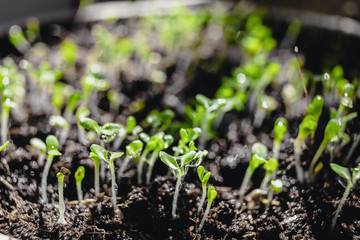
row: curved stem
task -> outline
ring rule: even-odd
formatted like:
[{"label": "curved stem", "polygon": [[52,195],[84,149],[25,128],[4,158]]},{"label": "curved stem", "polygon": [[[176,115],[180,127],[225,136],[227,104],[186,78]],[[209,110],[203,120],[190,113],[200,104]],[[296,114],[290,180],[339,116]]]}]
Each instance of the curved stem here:
[{"label": "curved stem", "polygon": [[327,143],[325,140],[323,140],[317,151],[312,160],[309,168],[308,181],[309,182],[313,181],[314,175],[313,177],[313,173],[315,166],[315,165],[323,152],[325,150]]},{"label": "curved stem", "polygon": [[198,208],[197,213],[200,214],[201,210],[203,207],[205,201],[206,195],[206,185],[203,185],[202,188],[202,195]]},{"label": "curved stem", "polygon": [[50,168],[53,160],[53,155],[49,155],[43,171],[43,173],[41,181],[41,190],[42,198],[45,204],[46,203],[48,202],[47,195],[47,179],[49,171]]},{"label": "curved stem", "polygon": [[265,190],[267,185],[270,180],[271,176],[271,174],[266,173],[261,183],[260,188],[261,189]]},{"label": "curved stem", "polygon": [[206,209],[200,224],[198,230],[199,233],[202,229],[206,219],[209,213],[211,205],[211,202],[208,202]]},{"label": "curved stem", "polygon": [[145,149],[143,153],[140,158],[137,168],[138,177],[137,182],[138,180],[138,184],[142,184],[142,180],[143,166],[148,153],[148,150]]},{"label": "curved stem", "polygon": [[253,173],[250,169],[249,167],[248,167],[245,174],[239,191],[240,199],[241,200],[243,199],[247,186],[250,180]]}]

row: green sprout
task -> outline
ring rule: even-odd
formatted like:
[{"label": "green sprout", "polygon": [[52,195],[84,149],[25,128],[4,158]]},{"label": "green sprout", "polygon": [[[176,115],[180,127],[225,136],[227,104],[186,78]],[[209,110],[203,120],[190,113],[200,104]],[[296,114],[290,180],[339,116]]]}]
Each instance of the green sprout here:
[{"label": "green sprout", "polygon": [[67,104],[64,111],[64,117],[70,124],[72,121],[72,119],[74,111],[78,105],[80,101],[81,97],[81,93],[80,92],[76,90],[69,96],[67,100]]},{"label": "green sprout", "polygon": [[314,177],[313,174],[315,166],[315,165],[323,152],[329,143],[336,137],[337,137],[341,130],[341,120],[339,119],[331,119],[328,123],[325,129],[324,137],[319,147],[310,164],[308,176],[308,182],[312,181]]},{"label": "green sprout", "polygon": [[122,211],[118,208],[117,204],[116,195],[116,186],[117,188],[115,173],[114,161],[119,158],[123,155],[123,152],[110,152],[106,150],[99,145],[95,144],[92,144],[90,148],[93,156],[97,156],[97,158],[102,160],[106,162],[109,166],[111,172],[112,190],[112,200],[114,211],[117,215],[122,216]]},{"label": "green sprout", "polygon": [[202,193],[203,193],[201,198],[197,212],[199,215],[205,201],[206,196],[207,188],[206,186],[211,174],[211,172],[207,171],[203,166],[199,166],[197,169],[198,176],[202,184]]},{"label": "green sprout", "polygon": [[22,30],[18,25],[15,25],[11,27],[9,31],[9,40],[10,42],[20,53],[25,54],[31,47],[31,46],[27,39],[26,39]]},{"label": "green sprout", "polygon": [[61,108],[64,101],[68,96],[68,94],[71,90],[71,87],[61,82],[55,82],[53,86],[52,93],[52,103],[55,109],[55,114],[60,115],[61,113]]},{"label": "green sprout", "polygon": [[39,34],[40,32],[40,24],[39,20],[35,17],[30,17],[26,22],[26,37],[29,42],[33,43]]},{"label": "green sprout", "polygon": [[341,177],[347,180],[347,184],[343,195],[338,206],[334,216],[332,220],[330,231],[332,233],[335,227],[337,219],[348,196],[349,195],[351,190],[360,178],[360,167],[352,168],[350,172],[349,169],[348,169],[337,164],[333,163],[330,164],[332,170]]},{"label": "green sprout", "polygon": [[267,207],[268,206],[271,204],[274,194],[274,192],[280,193],[281,191],[282,193],[283,184],[281,180],[277,179],[274,179],[270,181],[270,187],[268,195],[268,203]]},{"label": "green sprout", "polygon": [[220,111],[226,104],[226,100],[224,99],[216,99],[212,100],[208,98],[201,94],[197,94],[196,97],[197,102],[200,103],[202,108],[203,108],[202,112],[203,114],[197,116],[195,115],[194,117],[200,118],[196,120],[199,122],[202,131],[202,135],[200,136],[199,143],[200,148],[204,148],[207,140],[209,139],[211,128],[212,123],[214,120],[218,111]]},{"label": "green sprout", "polygon": [[62,155],[57,149],[59,144],[57,139],[54,135],[50,135],[46,137],[47,154],[48,156],[47,161],[44,168],[41,180],[41,192],[44,203],[46,203],[48,202],[47,195],[47,177],[54,157],[56,156],[60,156]]},{"label": "green sprout", "polygon": [[8,140],[6,143],[0,146],[0,152],[1,152],[8,146],[9,142]]},{"label": "green sprout", "polygon": [[44,160],[46,153],[47,148],[46,145],[41,139],[37,138],[33,138],[29,140],[31,141],[30,142],[31,146],[39,150],[40,152],[39,156],[38,157],[38,163],[41,167],[44,163]]},{"label": "green sprout", "polygon": [[[92,152],[91,151],[89,156],[94,162],[94,183],[95,195],[95,199],[100,193],[100,164],[101,158],[96,154]],[[100,210],[100,205],[98,205],[98,209]]]},{"label": "green sprout", "polygon": [[264,95],[261,95],[261,97],[259,97],[258,103],[258,107],[256,110],[254,120],[254,127],[256,128],[260,128],[267,114],[270,115],[279,105],[279,103],[272,97]]},{"label": "green sprout", "polygon": [[189,148],[185,145],[193,141],[194,141],[201,136],[202,132],[200,128],[181,128],[180,131],[180,139],[178,145],[175,147],[173,147],[174,152],[174,156],[179,156],[180,154],[184,154],[188,152],[189,150]]},{"label": "green sprout", "polygon": [[119,111],[120,103],[120,96],[118,92],[114,90],[109,90],[107,94],[107,98],[109,102],[110,108],[112,112],[117,113]]},{"label": "green sprout", "polygon": [[260,189],[266,190],[265,189],[268,183],[271,179],[275,172],[278,167],[278,160],[275,158],[271,158],[265,163],[264,163],[263,167],[265,171],[266,172],[264,177],[260,186]]},{"label": "green sprout", "polygon": [[248,168],[246,170],[239,192],[240,198],[243,199],[245,192],[252,175],[253,175],[254,171],[263,164],[266,163],[265,157],[267,153],[267,149],[266,148],[263,144],[259,143],[255,143],[252,147],[252,154],[251,159],[250,159]]},{"label": "green sprout", "polygon": [[98,78],[98,77],[93,74],[89,74],[84,76],[81,78],[81,83],[83,87],[82,94],[82,103],[84,107],[87,107],[88,105],[89,100],[94,90],[101,91],[106,91],[109,87],[110,84],[108,80]]},{"label": "green sprout", "polygon": [[119,133],[117,137],[114,142],[113,147],[115,149],[119,149],[121,145],[124,140],[129,134],[133,133],[134,129],[136,128],[137,124],[135,117],[131,116],[130,115],[127,119],[125,128],[121,128]]},{"label": "green sprout", "polygon": [[296,171],[298,180],[302,183],[304,182],[304,172],[302,166],[301,168],[301,163],[300,159],[301,155],[302,147],[307,137],[312,134],[316,131],[318,125],[318,121],[321,115],[324,101],[323,97],[317,94],[313,100],[313,102],[308,106],[307,110],[306,115],[300,125],[298,135],[294,142],[295,164]]},{"label": "green sprout", "polygon": [[206,209],[200,224],[198,230],[199,233],[202,229],[206,219],[209,213],[211,206],[212,203],[215,199],[217,195],[217,191],[216,191],[214,186],[210,186],[208,189],[207,194],[208,201]]},{"label": "green sprout", "polygon": [[[177,217],[176,213],[177,207],[177,203],[180,189],[182,181],[186,175],[190,167],[198,167],[201,163],[203,158],[207,155],[208,151],[204,150],[205,151],[196,151],[191,151],[181,156],[176,157],[168,154],[162,151],[160,151],[159,156],[162,162],[168,166],[170,169],[171,167],[172,172],[177,179],[176,184],[174,196],[172,206],[172,217],[175,218]],[[178,161],[180,161],[180,165],[179,165]]]},{"label": "green sprout", "polygon": [[126,146],[126,156],[124,160],[119,169],[117,179],[119,181],[123,175],[124,172],[131,159],[133,159],[137,158],[140,154],[143,148],[143,142],[139,140],[135,140]]},{"label": "green sprout", "polygon": [[90,111],[85,107],[81,106],[77,109],[76,113],[76,117],[78,133],[78,138],[79,142],[80,142],[85,145],[86,143],[87,145],[88,141],[86,138],[85,130],[81,125],[81,121],[79,120],[85,117],[87,117],[90,115]]},{"label": "green sprout", "polygon": [[83,166],[79,166],[76,171],[74,175],[76,182],[76,187],[77,191],[78,199],[80,205],[82,204],[83,196],[82,186],[82,182],[85,176],[85,168]]},{"label": "green sprout", "polygon": [[69,39],[65,40],[60,44],[60,47],[59,52],[62,59],[65,64],[65,65],[69,67],[74,65],[77,55],[77,46],[75,42]]},{"label": "green sprout", "polygon": [[273,156],[275,159],[279,159],[280,147],[280,145],[282,141],[287,130],[287,120],[284,118],[280,117],[275,121],[274,128],[273,133],[274,131],[274,135],[273,152]]},{"label": "green sprout", "polygon": [[59,136],[59,147],[62,147],[66,140],[68,136],[69,128],[69,124],[66,119],[59,115],[52,115],[49,120],[50,125],[53,125],[51,126],[62,128],[60,134],[56,134]]},{"label": "green sprout", "polygon": [[175,115],[175,114],[172,110],[168,109],[167,109],[162,112],[159,112],[155,110],[151,111],[146,118],[146,120],[145,120],[147,125],[151,126],[151,133],[154,133],[158,131],[159,130],[165,131],[169,126]]},{"label": "green sprout", "polygon": [[110,142],[114,140],[117,135],[119,135],[120,131],[122,131],[122,126],[118,124],[114,123],[107,123],[101,126],[94,120],[90,118],[86,117],[82,117],[78,120],[80,120],[80,125],[85,129],[97,133],[98,137],[101,141],[102,142]]},{"label": "green sprout", "polygon": [[65,207],[63,191],[64,177],[70,174],[70,170],[64,167],[63,167],[59,170],[61,171],[57,173],[58,183],[59,204],[59,212],[60,214],[59,219],[59,223],[62,224],[67,224],[64,214],[65,212]]}]

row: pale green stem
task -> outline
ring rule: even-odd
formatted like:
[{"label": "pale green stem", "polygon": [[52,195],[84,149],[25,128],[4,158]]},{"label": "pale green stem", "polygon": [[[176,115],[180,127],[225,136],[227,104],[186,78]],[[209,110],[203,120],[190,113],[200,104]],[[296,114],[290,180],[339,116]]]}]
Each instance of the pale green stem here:
[{"label": "pale green stem", "polygon": [[302,140],[298,139],[296,139],[294,143],[295,162],[295,167],[297,175],[297,178],[301,184],[302,183],[304,182],[304,171],[302,167],[301,168],[301,163],[300,159],[301,155],[301,148]]},{"label": "pale green stem", "polygon": [[76,182],[76,187],[77,191],[78,201],[80,206],[82,205],[83,197],[83,193],[81,185],[81,184],[80,180],[79,182]]},{"label": "pale green stem", "polygon": [[346,163],[348,162],[355,150],[360,141],[360,132],[356,137],[346,157],[344,161]]},{"label": "pale green stem", "polygon": [[63,192],[63,187],[64,175],[58,177],[58,185],[59,203],[59,213],[60,211],[59,222],[61,224],[67,224],[67,223],[64,216],[65,210],[65,206]]},{"label": "pale green stem", "polygon": [[146,175],[146,183],[147,185],[151,183],[150,182],[152,174],[153,168],[158,157],[160,150],[157,150],[153,151],[153,152],[149,161],[148,167]]},{"label": "pale green stem", "polygon": [[40,153],[38,157],[38,162],[39,166],[42,166],[44,163],[45,154],[41,153]]},{"label": "pale green stem", "polygon": [[143,153],[140,158],[137,168],[138,177],[137,182],[138,180],[138,184],[142,184],[142,180],[143,166],[145,162],[145,160],[147,156],[149,151],[145,149]]},{"label": "pale green stem", "polygon": [[[98,161],[94,161],[94,181],[95,195],[95,199],[100,193],[100,178],[99,174],[100,166],[100,162]],[[101,209],[101,205],[99,202],[98,207],[97,205],[99,212]]]},{"label": "pale green stem", "polygon": [[253,171],[251,171],[249,167],[247,169],[244,177],[239,191],[240,199],[241,200],[243,199],[246,189],[253,173]]},{"label": "pale green stem", "polygon": [[279,160],[280,148],[280,143],[275,141],[274,140],[273,147],[273,158],[277,159],[278,160]]},{"label": "pale green stem", "polygon": [[269,208],[269,206],[270,206],[273,199],[274,194],[274,190],[270,187],[268,195],[268,202],[266,207]]},{"label": "pale green stem", "polygon": [[207,191],[206,185],[202,185],[202,195],[198,208],[197,213],[200,214],[201,210],[203,207],[205,201],[206,195],[206,189]]},{"label": "pale green stem", "polygon": [[266,173],[261,183],[260,188],[261,189],[265,190],[269,181],[270,181],[271,177],[272,174],[267,172]]},{"label": "pale green stem", "polygon": [[54,155],[48,155],[48,158],[45,165],[42,176],[41,183],[41,190],[42,198],[45,204],[46,203],[48,202],[47,195],[47,179],[49,171],[50,168],[53,160]]},{"label": "pale green stem", "polygon": [[114,150],[118,150],[120,147],[122,143],[126,137],[127,135],[125,134],[121,136],[119,136],[117,137],[114,142],[113,146]]},{"label": "pale green stem", "polygon": [[59,147],[62,147],[66,141],[66,140],[68,136],[68,129],[61,129],[59,140]]},{"label": "pale green stem", "polygon": [[2,111],[1,120],[1,144],[5,144],[6,140],[7,142],[8,126],[8,122],[10,109],[7,107],[3,107]]},{"label": "pale green stem", "polygon": [[181,185],[182,177],[180,176],[181,177],[177,177],[177,179],[174,195],[172,205],[172,217],[175,219],[177,217],[176,213],[177,207],[177,203],[180,189]]},{"label": "pale green stem", "polygon": [[129,156],[126,156],[118,172],[117,180],[120,181],[120,179],[121,179],[126,168],[131,159]]},{"label": "pale green stem", "polygon": [[317,151],[312,160],[309,169],[308,178],[308,182],[309,182],[313,181],[314,175],[313,177],[313,173],[315,166],[315,165],[323,152],[324,151],[326,147],[328,142],[324,140],[323,140]]},{"label": "pale green stem", "polygon": [[199,233],[202,229],[206,219],[209,213],[211,205],[212,202],[210,202],[208,201],[206,209],[200,224],[198,230]]},{"label": "pale green stem", "polygon": [[255,113],[254,123],[255,124],[253,124],[255,128],[259,128],[261,127],[264,120],[266,116],[266,111],[263,111],[265,110],[259,108],[258,106]]},{"label": "pale green stem", "polygon": [[330,230],[330,233],[332,233],[335,227],[337,220],[338,217],[347,198],[353,185],[350,180],[348,183],[344,193],[341,199],[337,209],[335,213],[334,218],[333,217],[331,226]]},{"label": "pale green stem", "polygon": [[[104,181],[106,174],[106,162],[102,161],[100,161],[100,177],[101,181]],[[100,144],[102,148],[105,148],[105,146],[104,142],[100,140]],[[98,137],[101,139],[101,136]]]},{"label": "pale green stem", "polygon": [[117,204],[116,196],[117,197],[116,191],[117,189],[116,178],[115,174],[114,163],[112,162],[111,161],[109,165],[111,173],[112,189],[111,187],[112,193],[112,202],[115,215],[116,214],[121,215],[121,211],[118,207]]}]

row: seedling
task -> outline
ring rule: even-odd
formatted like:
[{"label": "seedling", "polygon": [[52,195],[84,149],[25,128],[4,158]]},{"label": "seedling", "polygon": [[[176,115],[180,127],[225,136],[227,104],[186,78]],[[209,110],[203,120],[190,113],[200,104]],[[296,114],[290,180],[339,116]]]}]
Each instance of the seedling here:
[{"label": "seedling", "polygon": [[205,144],[209,137],[209,133],[211,130],[211,126],[218,111],[226,105],[226,100],[224,99],[214,99],[212,100],[204,96],[205,95],[198,94],[196,97],[197,102],[200,103],[204,110],[203,114],[198,116],[202,118],[198,120],[201,126],[202,134],[200,137],[199,142],[199,147],[204,149],[205,145]]},{"label": "seedling", "polygon": [[210,186],[208,189],[207,194],[208,201],[207,206],[205,212],[198,229],[198,231],[199,233],[202,229],[206,219],[209,213],[212,202],[214,201],[217,195],[217,191],[216,191],[214,186]]},{"label": "seedling", "polygon": [[155,110],[149,113],[147,117],[146,118],[146,122],[150,127],[151,125],[151,133],[154,133],[158,131],[158,130],[165,131],[169,126],[175,115],[175,114],[172,110],[168,109],[161,112],[161,113]]},{"label": "seedling", "polygon": [[267,114],[270,115],[270,113],[274,111],[279,105],[279,103],[272,97],[264,95],[260,96],[258,102],[258,107],[256,110],[254,120],[254,127],[256,128],[260,128]]},{"label": "seedling", "polygon": [[118,135],[114,142],[113,148],[115,149],[119,149],[121,145],[124,140],[129,134],[133,133],[134,130],[137,125],[137,123],[135,117],[131,116],[130,115],[127,119],[126,125],[124,129],[123,126],[120,130]]},{"label": "seedling", "polygon": [[81,126],[80,119],[85,118],[83,117],[88,117],[90,115],[90,111],[86,108],[81,106],[77,109],[76,114],[77,125],[78,133],[78,140],[84,145],[88,143],[88,140],[86,138],[85,129]]},{"label": "seedling", "polygon": [[271,203],[274,195],[274,191],[275,192],[279,193],[282,192],[283,184],[281,180],[277,179],[272,179],[270,183],[270,187],[268,195],[268,207]]},{"label": "seedling", "polygon": [[205,201],[206,196],[207,188],[206,186],[211,174],[211,172],[207,171],[203,166],[199,166],[197,170],[198,176],[202,184],[202,195],[197,212],[199,215]]},{"label": "seedling", "polygon": [[38,163],[41,167],[44,163],[44,160],[46,153],[47,148],[46,145],[41,139],[37,138],[33,138],[29,140],[31,145],[32,146],[40,151],[40,153],[38,157]]},{"label": "seedling", "polygon": [[314,179],[313,173],[315,166],[315,165],[323,152],[332,139],[333,139],[338,136],[341,130],[341,120],[339,119],[331,119],[327,125],[325,129],[324,137],[318,149],[311,162],[309,169],[308,178],[308,182],[310,182]]},{"label": "seedling", "polygon": [[119,171],[118,172],[118,178],[117,180],[119,181],[123,175],[124,172],[127,166],[131,159],[133,159],[137,158],[140,154],[143,148],[143,142],[139,140],[135,140],[126,146],[126,156],[123,162],[120,167]]},{"label": "seedling", "polygon": [[67,138],[69,129],[69,125],[66,119],[59,115],[52,115],[50,118],[49,122],[51,126],[62,128],[61,133],[57,135],[59,135],[59,147],[63,146]]},{"label": "seedling", "polygon": [[81,97],[81,93],[78,91],[74,91],[69,97],[67,100],[67,104],[65,109],[64,112],[64,118],[70,123],[72,122],[72,118],[74,111],[78,105],[80,101]]},{"label": "seedling", "polygon": [[287,130],[287,120],[284,118],[280,117],[275,121],[274,128],[273,133],[274,131],[274,135],[273,152],[273,156],[275,159],[279,159],[280,147],[280,145],[282,141]]},{"label": "seedling", "polygon": [[101,91],[105,91],[109,88],[109,84],[110,85],[108,80],[98,78],[93,74],[87,74],[81,78],[81,83],[83,87],[82,94],[82,103],[84,107],[87,107],[88,105],[89,100],[90,96],[93,91],[94,90]]},{"label": "seedling", "polygon": [[90,148],[92,152],[91,153],[104,161],[108,164],[111,172],[112,190],[112,200],[114,211],[114,212],[120,216],[122,216],[122,211],[118,208],[116,198],[116,186],[117,188],[115,173],[114,161],[119,158],[123,155],[123,152],[110,152],[106,150],[100,146],[96,144],[92,144]]},{"label": "seedling", "polygon": [[74,175],[76,182],[76,187],[77,191],[78,199],[80,205],[82,204],[83,196],[82,186],[82,182],[85,176],[85,168],[83,166],[79,166],[76,171]]},{"label": "seedling", "polygon": [[330,164],[332,170],[341,177],[345,179],[346,179],[347,183],[344,194],[343,195],[337,208],[333,219],[332,220],[330,231],[332,233],[335,227],[337,219],[348,196],[349,195],[351,190],[360,178],[360,167],[352,168],[350,172],[349,169],[348,169],[337,164],[333,163]]},{"label": "seedling", "polygon": [[263,144],[259,143],[255,143],[252,148],[252,154],[251,159],[250,159],[248,168],[246,170],[239,192],[240,198],[243,199],[245,192],[252,175],[253,175],[254,171],[263,164],[266,163],[265,157],[267,153],[267,149],[266,148]]},{"label": "seedling", "polygon": [[178,145],[175,147],[173,147],[175,157],[179,156],[180,154],[184,154],[188,152],[189,150],[189,148],[185,145],[193,141],[194,141],[198,138],[199,138],[202,133],[201,129],[199,128],[181,128],[180,131],[180,139]]},{"label": "seedling", "polygon": [[82,117],[78,120],[80,120],[80,125],[87,130],[97,133],[99,139],[103,142],[109,142],[113,141],[118,134],[120,134],[120,131],[122,131],[122,126],[118,124],[114,123],[107,123],[101,126],[94,120],[90,118],[86,117]]},{"label": "seedling", "polygon": [[9,40],[12,45],[16,47],[17,50],[23,54],[25,54],[31,47],[30,43],[26,39],[22,30],[18,25],[15,25],[11,27],[9,31]]},{"label": "seedling", "polygon": [[70,67],[74,65],[77,55],[77,46],[75,42],[69,39],[65,40],[60,44],[60,46],[59,52],[63,61],[67,67]]},{"label": "seedling", "polygon": [[46,203],[48,202],[47,195],[47,177],[54,157],[56,156],[60,156],[62,155],[57,149],[59,144],[57,139],[54,135],[50,135],[46,137],[47,154],[48,156],[47,161],[44,168],[41,180],[41,191],[43,202]]},{"label": "seedling", "polygon": [[110,108],[112,112],[117,113],[119,111],[120,103],[120,96],[118,92],[114,90],[109,90],[107,94],[107,98],[109,102]]},{"label": "seedling", "polygon": [[64,167],[63,167],[59,170],[61,171],[57,173],[58,182],[58,186],[59,204],[59,214],[60,212],[59,220],[59,224],[67,224],[67,223],[64,216],[65,210],[65,205],[64,200],[63,189],[64,177],[70,174],[70,170]]},{"label": "seedling", "polygon": [[[92,152],[91,151],[89,156],[94,162],[94,183],[95,195],[95,199],[100,193],[100,164],[101,158],[96,154]],[[100,205],[98,205],[98,209],[100,210]]]},{"label": "seedling", "polygon": [[[172,217],[175,218],[177,217],[176,212],[177,208],[177,204],[180,188],[182,181],[182,180],[186,175],[188,171],[189,167],[197,167],[201,164],[203,157],[207,155],[208,151],[205,150],[201,151],[197,151],[191,150],[191,151],[183,155],[178,157],[172,156],[162,151],[160,151],[159,156],[162,162],[168,166],[170,169],[171,167],[172,172],[177,179],[176,184],[174,196],[172,206]],[[180,161],[180,165],[179,166],[178,161]]]},{"label": "seedling", "polygon": [[300,125],[298,135],[294,142],[295,164],[296,171],[298,180],[302,183],[304,182],[304,172],[302,167],[301,166],[300,158],[302,149],[302,145],[303,145],[307,137],[315,132],[316,129],[318,124],[318,120],[321,114],[324,101],[323,98],[319,95],[317,95],[313,100],[312,104],[308,106],[306,115]]},{"label": "seedling", "polygon": [[270,158],[264,165],[263,167],[266,172],[261,184],[260,189],[266,190],[265,189],[268,183],[274,174],[276,170],[278,167],[278,160],[275,158]]}]

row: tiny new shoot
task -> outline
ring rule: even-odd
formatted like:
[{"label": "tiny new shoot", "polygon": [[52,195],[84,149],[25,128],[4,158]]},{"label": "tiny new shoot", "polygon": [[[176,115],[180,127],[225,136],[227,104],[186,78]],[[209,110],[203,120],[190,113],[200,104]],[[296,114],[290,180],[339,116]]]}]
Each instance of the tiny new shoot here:
[{"label": "tiny new shoot", "polygon": [[130,116],[127,118],[125,130],[124,128],[121,128],[119,133],[116,139],[115,140],[113,145],[113,149],[119,149],[122,143],[127,136],[132,133],[132,132],[137,125],[137,123],[135,117],[131,116]]},{"label": "tiny new shoot", "polygon": [[349,195],[351,190],[359,179],[360,179],[360,167],[352,168],[350,172],[349,169],[348,169],[337,164],[333,163],[330,164],[332,170],[336,173],[341,177],[345,179],[346,179],[347,183],[344,194],[343,195],[337,208],[331,224],[330,233],[332,233],[335,227],[337,219],[348,196]]},{"label": "tiny new shoot", "polygon": [[194,141],[199,138],[202,133],[202,131],[200,128],[196,127],[197,128],[181,128],[180,131],[180,139],[178,145],[175,147],[173,147],[174,152],[174,156],[179,156],[180,154],[184,154],[188,152],[189,150],[186,146],[186,144],[191,143],[189,142]]},{"label": "tiny new shoot", "polygon": [[43,172],[41,180],[41,191],[43,202],[46,203],[48,202],[47,195],[47,177],[54,157],[56,156],[60,156],[62,155],[57,149],[59,144],[57,139],[54,135],[50,135],[46,137],[47,152],[48,156]]},{"label": "tiny new shoot", "polygon": [[76,171],[74,177],[75,177],[77,193],[79,204],[82,205],[83,195],[82,186],[82,182],[85,176],[85,168],[83,166],[79,166]]},{"label": "tiny new shoot", "polygon": [[278,167],[278,160],[275,158],[270,158],[263,166],[263,167],[265,171],[266,172],[261,184],[260,189],[266,190],[267,185],[271,179],[275,172]]},{"label": "tiny new shoot", "polygon": [[207,188],[206,186],[211,174],[211,172],[207,171],[203,166],[199,166],[197,170],[198,176],[202,184],[202,194],[203,192],[198,208],[197,213],[200,214],[202,208],[205,201],[206,196],[206,192]]},{"label": "tiny new shoot", "polygon": [[58,182],[58,186],[59,204],[59,214],[60,212],[59,219],[59,224],[67,224],[67,223],[64,216],[65,210],[65,205],[64,200],[63,189],[64,177],[70,174],[70,170],[64,167],[63,167],[59,170],[61,171],[57,173]]},{"label": "tiny new shoot", "polygon": [[[189,167],[197,167],[201,164],[203,157],[207,155],[208,151],[204,150],[205,151],[199,151],[197,152],[193,150],[181,156],[176,157],[168,154],[162,151],[160,151],[159,156],[162,162],[168,166],[170,169],[171,167],[172,172],[176,177],[177,178],[175,190],[172,206],[172,217],[175,218],[177,217],[176,213],[177,207],[177,203],[182,180],[184,178],[188,171]],[[180,165],[179,165],[178,161],[180,161]]]},{"label": "tiny new shoot", "polygon": [[112,190],[112,202],[114,210],[114,211],[118,216],[122,217],[122,213],[120,209],[119,209],[117,205],[116,194],[116,187],[117,189],[115,173],[114,161],[119,158],[123,155],[123,152],[110,152],[106,150],[99,145],[95,144],[92,144],[90,148],[93,154],[94,154],[99,158],[106,162],[109,166],[111,172]]},{"label": "tiny new shoot", "polygon": [[323,102],[324,104],[324,99],[319,95],[317,95],[313,100],[313,102],[308,106],[306,115],[300,125],[298,135],[294,142],[295,164],[296,171],[298,180],[302,183],[304,182],[304,172],[302,167],[301,166],[300,156],[301,157],[302,146],[308,136],[314,133],[317,128],[319,118],[322,112]]},{"label": "tiny new shoot", "polygon": [[245,192],[252,175],[253,175],[254,171],[263,164],[266,163],[265,157],[267,153],[267,149],[266,148],[263,144],[259,143],[255,143],[252,148],[252,154],[251,159],[250,159],[248,168],[246,170],[239,192],[240,199],[242,200],[244,197]]},{"label": "tiny new shoot", "polygon": [[67,138],[69,130],[69,124],[67,120],[61,116],[59,115],[52,115],[50,118],[49,122],[51,126],[62,128],[62,129],[58,135],[59,139],[59,147],[61,148],[65,142]]},{"label": "tiny new shoot", "polygon": [[39,166],[42,166],[44,163],[44,159],[46,155],[46,151],[47,149],[46,145],[41,139],[37,138],[33,138],[29,140],[31,141],[30,142],[31,146],[39,150],[40,152],[39,156],[38,157],[38,162]]},{"label": "tiny new shoot", "polygon": [[216,191],[214,186],[210,186],[208,189],[207,194],[208,201],[206,209],[200,224],[198,230],[199,233],[202,229],[206,219],[209,213],[211,206],[212,203],[215,199],[217,195],[217,191]]},{"label": "tiny new shoot", "polygon": [[269,207],[269,204],[270,206],[273,199],[274,194],[275,192],[279,193],[282,192],[283,184],[281,180],[277,179],[274,179],[270,181],[270,187],[268,195],[268,202],[267,207]]},{"label": "tiny new shoot", "polygon": [[323,140],[320,145],[310,164],[308,176],[308,182],[312,182],[314,178],[313,174],[316,163],[327,146],[331,141],[333,139],[338,136],[341,130],[341,120],[339,119],[331,119],[326,126]]},{"label": "tiny new shoot", "polygon": [[134,159],[139,156],[143,148],[143,144],[142,141],[138,140],[135,140],[126,146],[126,156],[124,160],[119,169],[117,179],[119,181],[123,175],[124,172],[131,159]]},{"label": "tiny new shoot", "polygon": [[274,128],[273,133],[274,131],[274,135],[273,152],[273,158],[278,159],[279,159],[280,147],[280,145],[282,141],[287,130],[287,120],[284,118],[280,117],[275,121]]}]

